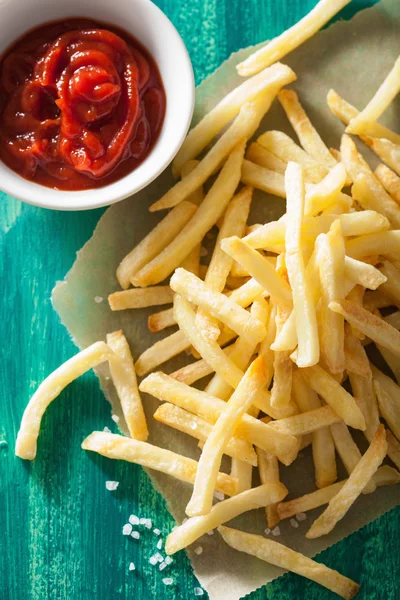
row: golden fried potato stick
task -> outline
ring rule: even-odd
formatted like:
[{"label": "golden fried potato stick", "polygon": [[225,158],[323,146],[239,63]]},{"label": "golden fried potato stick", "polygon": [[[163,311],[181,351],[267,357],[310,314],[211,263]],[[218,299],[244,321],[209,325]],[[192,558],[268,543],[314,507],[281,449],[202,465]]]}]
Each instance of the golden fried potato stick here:
[{"label": "golden fried potato stick", "polygon": [[301,370],[301,376],[303,376],[311,387],[315,391],[324,399],[326,403],[330,405],[337,415],[343,419],[347,425],[357,429],[366,430],[365,420],[361,411],[358,407],[353,397],[326,371],[318,365]]},{"label": "golden fried potato stick", "polygon": [[350,257],[345,256],[344,273],[345,277],[349,280],[368,289],[375,290],[380,286],[386,282],[387,278],[385,274],[370,264],[362,262]]},{"label": "golden fried potato stick", "polygon": [[254,141],[247,150],[246,155],[246,159],[250,162],[254,163],[271,171],[279,173],[284,175],[287,166],[287,162],[279,158],[274,154],[258,143]]},{"label": "golden fried potato stick", "polygon": [[140,377],[145,375],[161,364],[169,360],[173,357],[190,348],[191,343],[182,331],[178,331],[157,342],[145,350],[139,357],[136,362],[136,372]]},{"label": "golden fried potato stick", "polygon": [[[258,467],[261,483],[267,485],[280,485],[279,466],[278,459],[274,456],[268,454],[257,447]],[[270,502],[265,508],[268,528],[272,529],[278,525],[280,520],[277,510],[277,506],[278,502]]]},{"label": "golden fried potato stick", "polygon": [[333,311],[338,312],[343,315],[350,324],[355,326],[374,342],[390,350],[396,355],[400,355],[400,332],[385,321],[368,311],[351,303],[346,300],[331,302],[329,306]]},{"label": "golden fried potato stick", "polygon": [[350,600],[355,597],[359,589],[359,585],[350,579],[327,567],[279,543],[261,536],[247,533],[223,526],[219,526],[218,531],[228,545],[237,550],[249,554],[276,566],[285,569],[314,581],[340,596],[346,600]]},{"label": "golden fried potato stick", "polygon": [[375,175],[387,191],[400,206],[400,177],[393,172],[390,168],[383,164],[379,164],[375,171]]},{"label": "golden fried potato stick", "polygon": [[319,429],[327,427],[342,420],[340,417],[330,406],[326,405],[306,412],[272,421],[268,425],[269,429],[281,432],[287,435],[298,436],[309,434]]},{"label": "golden fried potato stick", "polygon": [[400,56],[395,63],[383,82],[365,108],[355,117],[351,120],[346,130],[349,133],[361,135],[367,133],[369,124],[377,121],[398,93],[400,90]]},{"label": "golden fried potato stick", "polygon": [[186,508],[187,516],[197,516],[206,514],[211,510],[216,478],[221,461],[224,448],[235,430],[236,424],[245,414],[252,404],[253,399],[264,386],[265,378],[264,359],[259,357],[250,365],[236,389],[226,404],[226,408],[219,417],[206,441],[200,458],[192,496]]},{"label": "golden fried potato stick", "polygon": [[236,117],[243,105],[261,95],[275,97],[280,88],[296,80],[296,75],[287,65],[276,63],[238,86],[229,93],[212,109],[205,115],[197,125],[190,130],[172,164],[173,175],[177,178],[186,162],[196,157],[228,123],[232,118]]},{"label": "golden fried potato stick", "polygon": [[42,418],[47,408],[51,403],[63,390],[67,385],[89,370],[96,367],[100,364],[117,358],[113,351],[103,342],[96,342],[69,359],[49,375],[40,385],[30,400],[24,412],[16,441],[15,454],[23,459],[32,460],[36,457],[38,437]]},{"label": "golden fried potato stick", "polygon": [[337,162],[329,151],[328,147],[323,142],[319,134],[312,124],[309,118],[301,104],[295,91],[285,89],[278,93],[278,99],[284,110],[288,119],[297,135],[301,145],[308,154],[318,162],[323,164],[330,169],[336,166]]},{"label": "golden fried potato stick", "polygon": [[111,376],[119,397],[124,417],[132,438],[142,441],[146,441],[148,437],[148,429],[141,399],[139,393],[134,365],[129,345],[122,331],[121,330],[108,334],[106,338],[107,344],[115,354],[119,357],[118,361],[114,360],[110,361],[110,368]]},{"label": "golden fried potato stick", "polygon": [[[94,431],[84,440],[81,447],[85,450],[96,452],[110,459],[123,460],[137,464],[150,469],[165,473],[182,481],[193,484],[198,466],[197,461],[191,459],[168,450],[154,446],[146,442],[136,440],[119,435],[106,432]],[[237,493],[237,481],[225,473],[218,473],[215,489],[231,497]]]},{"label": "golden fried potato stick", "polygon": [[334,16],[345,6],[351,1],[349,0],[320,0],[314,8],[303,18],[290,28],[258,50],[236,66],[239,75],[246,77],[255,73],[279,60],[302,44],[316,33]]},{"label": "golden fried potato stick", "polygon": [[282,198],[286,197],[284,185],[284,179],[282,174],[271,170],[245,159],[243,161],[241,176],[241,182],[246,185],[252,186],[265,192]]},{"label": "golden fried potato stick", "polygon": [[133,276],[170,244],[192,217],[196,211],[197,207],[192,202],[184,201],[168,213],[132,251],[123,259],[118,267],[116,275],[119,283],[123,289],[127,289]]},{"label": "golden fried potato stick", "polygon": [[171,309],[166,309],[153,314],[148,317],[148,327],[151,332],[155,333],[163,330],[176,324],[173,314],[173,308],[169,308]]},{"label": "golden fried potato stick", "polygon": [[379,414],[377,400],[373,386],[372,375],[368,377],[361,376],[350,372],[349,377],[353,394],[356,401],[364,416],[366,424],[366,428],[363,434],[370,443],[374,434],[379,425]]},{"label": "golden fried potato stick", "polygon": [[[197,389],[175,380],[171,377],[162,373],[153,373],[142,381],[139,387],[140,391],[148,393],[161,400],[169,402],[200,416],[209,422],[214,424],[226,406],[225,402]],[[245,413],[235,430],[235,436],[245,439],[269,453],[277,456],[283,464],[288,465],[296,458],[300,444],[295,437],[271,429],[269,425]]]},{"label": "golden fried potato stick", "polygon": [[395,144],[389,140],[385,139],[377,138],[367,136],[363,137],[363,141],[376,153],[378,157],[399,175],[400,175],[400,144]]},{"label": "golden fried potato stick", "polygon": [[311,187],[311,189],[306,189],[305,215],[311,217],[316,215],[326,209],[332,207],[333,212],[335,212],[338,199],[341,193],[342,188],[345,186],[347,177],[346,171],[342,163],[336,163],[323,180]]},{"label": "golden fried potato stick", "polygon": [[391,431],[397,438],[400,442],[400,387],[389,377],[372,365],[373,381],[376,394],[378,401],[378,405],[380,413],[385,420]]},{"label": "golden fried potato stick", "polygon": [[386,435],[384,426],[380,425],[375,434],[368,449],[352,472],[348,479],[337,495],[332,498],[324,512],[318,517],[305,536],[309,539],[313,539],[329,533],[335,526],[338,521],[342,519],[376,472],[387,454],[387,448]]},{"label": "golden fried potato stick", "polygon": [[202,240],[206,234],[220,218],[233,195],[240,180],[240,171],[243,158],[245,141],[239,141],[232,151],[221,170],[217,178],[201,204],[192,218],[179,232],[165,248],[147,264],[138,271],[132,279],[133,284],[140,287],[144,287],[161,282],[176,269],[190,253]]},{"label": "golden fried potato stick", "polygon": [[207,515],[190,518],[180,526],[176,528],[168,535],[165,546],[166,553],[169,555],[173,554],[191,544],[200,537],[209,531],[245,512],[263,507],[273,503],[278,502],[287,494],[287,490],[283,484],[279,483],[268,483],[244,492],[216,504],[215,504]]},{"label": "golden fried potato stick", "polygon": [[372,375],[368,357],[360,340],[354,334],[349,324],[345,323],[344,354],[346,371],[363,377],[371,377]]},{"label": "golden fried potato stick", "polygon": [[114,292],[108,296],[108,300],[111,310],[115,311],[131,309],[136,309],[167,304],[171,304],[173,301],[173,292],[169,286],[156,286],[143,289],[132,289]]},{"label": "golden fried potato stick", "polygon": [[382,231],[365,235],[361,235],[346,242],[346,255],[360,260],[364,257],[374,255],[381,255],[390,257],[391,254],[400,257],[400,230],[391,230],[389,231]]}]

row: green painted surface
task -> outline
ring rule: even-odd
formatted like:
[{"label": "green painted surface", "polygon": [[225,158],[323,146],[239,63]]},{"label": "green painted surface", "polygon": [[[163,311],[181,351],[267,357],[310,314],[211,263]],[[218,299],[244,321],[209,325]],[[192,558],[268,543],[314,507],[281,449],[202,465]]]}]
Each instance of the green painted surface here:
[{"label": "green painted surface", "polygon": [[[44,417],[36,462],[27,464],[13,457],[14,441],[24,406],[40,381],[76,350],[51,307],[50,294],[55,282],[63,277],[74,261],[76,252],[90,236],[101,212],[63,213],[37,209],[0,194],[0,237],[2,296],[0,308],[0,338],[3,344],[0,354],[0,439],[8,442],[8,449],[0,444],[0,600],[101,600],[137,598],[143,600],[193,598],[196,584],[187,557],[182,551],[162,574],[148,563],[148,559],[156,550],[156,536],[144,529],[140,542],[122,536],[122,527],[131,513],[152,518],[154,526],[165,532],[173,525],[161,497],[155,493],[147,477],[140,468],[82,452],[79,444],[90,431],[107,427],[116,430],[94,374],[89,374],[70,386],[50,408]],[[313,6],[313,0],[159,0],[157,4],[168,14],[185,40],[193,61],[197,84],[235,50],[273,36],[289,26]],[[361,600],[395,600],[399,598],[400,510],[395,510],[320,555],[322,561],[362,583]],[[314,584],[287,575],[251,595],[251,600],[328,599],[334,596]],[[343,14],[347,17],[373,2],[354,0]],[[110,493],[105,487],[105,480],[120,481],[118,490]],[[166,588],[161,578],[174,577],[174,585]],[[136,572],[127,571],[131,560],[136,564]]]}]

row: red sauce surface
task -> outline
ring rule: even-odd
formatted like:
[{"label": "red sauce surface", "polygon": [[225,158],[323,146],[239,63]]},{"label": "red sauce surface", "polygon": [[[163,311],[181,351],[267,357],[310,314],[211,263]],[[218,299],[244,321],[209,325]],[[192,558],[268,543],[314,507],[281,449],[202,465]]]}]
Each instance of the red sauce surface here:
[{"label": "red sauce surface", "polygon": [[149,154],[160,132],[165,114],[166,98],[159,72],[151,56],[125,31],[87,20],[70,19],[66,21],[47,24],[29,32],[19,40],[5,53],[0,65],[0,158],[12,169],[27,179],[52,188],[64,190],[80,190],[101,187],[117,180],[134,170]]}]

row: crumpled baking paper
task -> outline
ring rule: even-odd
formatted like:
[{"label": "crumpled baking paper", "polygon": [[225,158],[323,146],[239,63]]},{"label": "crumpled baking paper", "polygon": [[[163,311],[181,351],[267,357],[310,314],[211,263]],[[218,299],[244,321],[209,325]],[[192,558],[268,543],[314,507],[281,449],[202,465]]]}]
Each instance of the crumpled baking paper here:
[{"label": "crumpled baking paper", "polygon": [[[78,347],[83,348],[98,340],[104,340],[107,333],[122,328],[129,340],[135,358],[165,333],[151,334],[147,327],[147,316],[159,308],[131,311],[111,312],[106,301],[108,294],[118,289],[115,273],[118,263],[160,219],[160,215],[148,213],[148,207],[164,193],[173,182],[169,169],[155,181],[135,196],[109,208],[100,220],[92,237],[78,254],[76,261],[64,282],[58,284],[53,291],[53,304]],[[322,31],[284,60],[299,76],[294,86],[311,119],[327,144],[337,148],[344,127],[329,111],[326,101],[327,90],[333,88],[358,108],[362,108],[370,99],[399,54],[400,4],[397,0],[385,0],[374,7],[358,13],[350,22],[339,22]],[[230,549],[217,534],[202,538],[203,553],[199,556],[189,549],[188,553],[196,575],[212,600],[236,600],[281,575],[282,571],[255,558]],[[313,556],[399,504],[400,496],[398,486],[379,488],[374,494],[361,496],[345,517],[330,534],[315,540],[308,540],[303,536],[321,509],[309,512],[307,520],[294,529],[287,520],[280,524],[281,533],[279,541],[309,556]],[[235,65],[256,49],[248,48],[235,54],[198,87],[194,119],[195,123],[229,91],[243,80],[235,73]],[[143,396],[150,429],[150,442],[194,458],[200,457],[196,441],[152,419],[159,402],[148,396]],[[191,493],[191,487],[159,473],[148,471],[153,483],[165,498],[169,509],[179,523],[184,517],[184,510]],[[290,490],[290,498],[315,489],[310,451],[306,450],[291,467],[281,467],[281,478]],[[250,222],[264,222],[278,217],[285,211],[284,200],[256,192]],[[279,129],[294,135],[280,105],[276,101],[259,129]],[[247,531],[262,533],[266,526],[264,510],[248,513],[236,519],[234,525]],[[110,382],[108,368],[98,368],[101,385],[116,414],[120,415],[121,430],[127,434],[115,392]],[[383,122],[396,130],[400,130],[398,98],[384,115]],[[162,367],[168,374],[187,363],[190,359],[185,355],[174,359]],[[104,303],[94,303],[94,296],[104,297]],[[339,470],[339,480],[347,475]],[[367,447],[361,442],[362,452]]]}]

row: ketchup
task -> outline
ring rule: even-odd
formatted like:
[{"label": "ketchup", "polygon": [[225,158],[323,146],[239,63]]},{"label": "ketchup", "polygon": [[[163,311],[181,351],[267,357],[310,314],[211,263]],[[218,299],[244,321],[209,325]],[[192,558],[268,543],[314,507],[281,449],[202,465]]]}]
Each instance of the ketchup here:
[{"label": "ketchup", "polygon": [[166,98],[158,68],[149,53],[127,32],[87,20],[70,19],[66,21],[47,24],[29,32],[14,44],[5,54],[0,64],[0,158],[5,164],[25,178],[48,187],[63,190],[81,190],[101,187],[116,181],[132,171],[147,157],[159,135],[165,114]]}]

